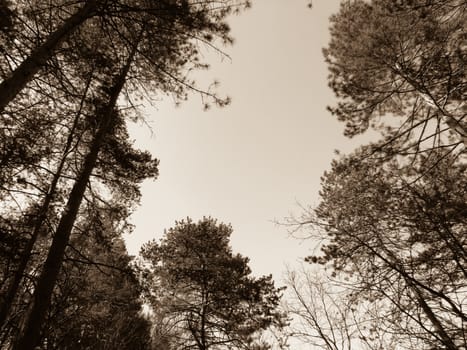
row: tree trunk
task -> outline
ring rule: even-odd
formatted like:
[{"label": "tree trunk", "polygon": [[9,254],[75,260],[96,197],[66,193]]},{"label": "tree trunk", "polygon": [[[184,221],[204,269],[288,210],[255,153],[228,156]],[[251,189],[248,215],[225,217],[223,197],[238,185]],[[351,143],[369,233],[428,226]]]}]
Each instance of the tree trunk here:
[{"label": "tree trunk", "polygon": [[417,300],[424,313],[432,325],[442,344],[449,350],[458,350],[452,339],[445,329],[442,324],[426,301],[424,296],[418,285],[422,286],[423,284],[418,281],[406,271],[403,265],[393,253],[389,250],[385,249],[389,257],[389,259],[384,258],[381,254],[375,254],[380,258],[387,263],[389,267],[399,273],[402,277],[410,290],[414,293]]},{"label": "tree trunk", "polygon": [[[422,292],[418,287],[425,289],[431,294],[440,298],[444,297],[441,293],[437,293],[436,291],[425,285],[410,275],[405,269],[403,264],[393,252],[385,247],[384,243],[380,242],[380,245],[388,256],[386,257],[377,251],[366,242],[364,241],[359,241],[377,257],[383,261],[390,269],[400,274],[407,286],[415,295],[420,307],[422,308],[423,312],[430,322],[439,338],[437,339],[449,350],[458,350],[451,337],[448,333],[427,302]],[[456,305],[450,303],[451,307]],[[442,299],[447,301],[447,297]],[[460,314],[461,318],[464,314]]]},{"label": "tree trunk", "polygon": [[36,242],[50,206],[51,201],[55,195],[57,186],[59,181],[69,152],[72,145],[73,139],[78,122],[81,115],[81,109],[87,94],[92,79],[92,75],[88,81],[81,103],[80,109],[77,113],[63,149],[61,158],[45,197],[37,215],[31,235],[31,236],[26,246],[22,251],[19,264],[7,289],[4,299],[0,308],[0,329],[3,328],[10,312],[15,298],[18,292],[19,287],[30,259],[32,251]]},{"label": "tree trunk", "polygon": [[454,343],[450,336],[446,331],[441,323],[436,316],[431,308],[426,301],[420,290],[407,278],[406,281],[410,288],[414,293],[423,311],[435,329],[435,333],[439,336],[441,342],[447,349],[452,350],[457,350],[458,348]]},{"label": "tree trunk", "polygon": [[47,311],[50,306],[53,290],[57,280],[64,257],[66,247],[68,244],[72,229],[75,221],[91,174],[95,166],[99,151],[101,147],[103,140],[108,133],[115,113],[115,107],[117,99],[124,85],[126,77],[136,52],[136,44],[133,51],[130,55],[126,64],[117,78],[114,85],[110,90],[109,95],[109,101],[103,110],[100,119],[99,129],[95,135],[89,151],[85,158],[83,165],[70,194],[63,214],[56,231],[33,296],[30,311],[27,313],[24,324],[21,328],[12,348],[14,350],[32,350],[39,344],[41,330]]},{"label": "tree trunk", "polygon": [[0,114],[7,106],[45,64],[60,44],[80,25],[87,19],[91,17],[98,4],[99,0],[86,0],[86,4],[77,12],[66,20],[62,26],[49,35],[44,43],[37,48],[13,71],[11,76],[3,81],[0,85]]}]

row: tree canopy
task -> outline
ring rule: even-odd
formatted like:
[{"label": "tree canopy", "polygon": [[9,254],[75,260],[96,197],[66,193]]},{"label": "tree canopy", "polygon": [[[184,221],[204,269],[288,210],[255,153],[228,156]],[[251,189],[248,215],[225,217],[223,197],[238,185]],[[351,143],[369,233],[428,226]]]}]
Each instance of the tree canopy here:
[{"label": "tree canopy", "polygon": [[[0,103],[2,147],[0,153],[0,193],[6,238],[11,238],[17,231],[21,237],[6,240],[3,248],[5,260],[0,314],[3,342],[15,349],[33,349],[44,341],[45,323],[57,292],[70,244],[85,218],[96,217],[92,210],[107,210],[120,226],[125,227],[129,213],[140,197],[139,186],[144,179],[157,177],[159,163],[149,153],[135,150],[126,131],[126,121],[141,118],[134,99],[158,94],[172,94],[177,101],[185,99],[189,90],[203,95],[204,101],[225,105],[229,100],[219,98],[214,92],[200,88],[190,79],[189,70],[206,68],[198,48],[200,43],[213,47],[232,42],[225,17],[245,4],[241,1],[224,0],[214,3],[207,1],[106,1],[94,0],[73,2],[24,0],[13,4],[4,0],[0,5],[2,19],[0,37]],[[17,230],[10,230],[12,222],[20,223]]]},{"label": "tree canopy", "polygon": [[141,254],[148,266],[146,273],[150,276],[147,294],[149,301],[159,318],[157,323],[165,325],[170,342],[168,349],[240,349],[265,348],[259,341],[260,333],[273,325],[278,325],[284,322],[283,316],[278,309],[282,288],[275,288],[271,276],[253,277],[248,264],[249,259],[233,252],[229,244],[232,228],[211,218],[204,218],[196,223],[189,219],[177,222],[175,226],[166,231],[164,238],[159,242],[153,241],[144,245]]},{"label": "tree canopy", "polygon": [[[342,1],[339,12],[331,17],[330,43],[323,51],[330,71],[329,85],[337,97],[337,104],[328,108],[340,120],[346,123],[345,135],[351,137],[373,128],[382,133],[380,139],[347,155],[339,154],[321,180],[320,203],[316,206],[305,209],[301,216],[292,218],[293,229],[307,227],[306,233],[315,245],[315,253],[305,259],[322,275],[313,277],[307,272],[291,276],[289,282],[296,302],[290,310],[307,325],[299,329],[300,335],[310,343],[317,343],[329,349],[357,348],[378,349],[465,349],[467,259],[466,252],[466,164],[465,153],[467,129],[466,119],[466,25],[467,3],[461,0],[425,1],[354,0]],[[343,305],[326,286],[332,284],[344,301]],[[338,317],[328,317],[336,311]]]},{"label": "tree canopy", "polygon": [[417,153],[420,149],[443,147],[454,149],[467,144],[466,107],[466,53],[464,44],[466,27],[466,2],[457,0],[441,1],[401,1],[377,0],[369,1],[358,0],[342,3],[339,13],[331,17],[331,40],[324,52],[330,71],[329,84],[338,98],[337,106],[329,108],[340,120],[346,122],[346,135],[352,136],[363,132],[372,126],[382,131],[388,140],[395,144],[403,139],[402,153]]}]

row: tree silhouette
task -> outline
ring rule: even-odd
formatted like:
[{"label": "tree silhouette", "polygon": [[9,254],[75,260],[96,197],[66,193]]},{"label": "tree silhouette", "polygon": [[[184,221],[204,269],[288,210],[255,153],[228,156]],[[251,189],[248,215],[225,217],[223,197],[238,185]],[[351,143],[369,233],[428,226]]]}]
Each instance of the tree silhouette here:
[{"label": "tree silhouette", "polygon": [[423,0],[397,2],[385,0],[374,0],[370,2],[359,0],[350,2],[343,2],[339,13],[331,18],[331,41],[324,51],[330,71],[329,84],[338,98],[338,105],[329,109],[341,120],[346,122],[346,134],[350,137],[363,132],[371,126],[383,131],[384,139],[379,146],[397,154],[416,155],[436,149],[443,149],[447,152],[454,152],[467,145],[467,133],[465,97],[467,84],[465,68],[466,64],[465,42],[466,2],[456,0],[427,2]]},{"label": "tree silhouette", "polygon": [[381,326],[388,326],[391,332],[400,336],[400,340],[410,343],[411,339],[418,339],[428,347],[444,347],[452,350],[465,346],[464,324],[467,319],[464,309],[466,272],[465,235],[466,221],[465,190],[465,166],[455,161],[455,157],[446,157],[431,164],[426,159],[421,167],[408,170],[400,170],[396,160],[389,163],[357,160],[368,150],[362,149],[354,154],[333,162],[332,170],[324,175],[321,192],[322,200],[318,207],[304,216],[302,222],[312,224],[314,237],[323,241],[321,248],[322,253],[308,258],[310,262],[325,264],[333,269],[336,273],[350,278],[353,298],[358,303],[384,301],[380,311],[388,316],[382,318]]},{"label": "tree silhouette", "polygon": [[274,324],[282,324],[283,316],[277,309],[280,298],[280,289],[275,288],[271,276],[253,278],[248,263],[248,259],[238,254],[233,254],[229,245],[229,240],[232,230],[230,226],[219,224],[211,218],[205,218],[196,223],[189,219],[177,222],[175,227],[168,230],[160,243],[154,241],[144,245],[141,252],[142,256],[149,265],[147,272],[148,280],[148,299],[156,314],[156,321],[165,325],[172,347],[179,349],[226,349],[263,348],[256,338],[261,332]]}]

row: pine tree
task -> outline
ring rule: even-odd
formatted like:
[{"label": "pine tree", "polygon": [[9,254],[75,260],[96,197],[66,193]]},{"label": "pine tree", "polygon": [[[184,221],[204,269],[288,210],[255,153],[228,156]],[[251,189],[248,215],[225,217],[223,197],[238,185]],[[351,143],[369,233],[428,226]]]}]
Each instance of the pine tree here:
[{"label": "pine tree", "polygon": [[[238,349],[260,347],[258,336],[272,325],[281,325],[284,320],[278,308],[281,288],[275,288],[271,276],[252,277],[247,258],[233,253],[229,245],[229,239],[233,228],[222,223],[218,224],[214,219],[205,218],[196,223],[189,219],[177,222],[175,226],[167,231],[160,243],[153,241],[143,246],[141,255],[150,266],[146,273],[148,299],[154,310],[157,324],[164,325],[169,332],[165,337],[173,348],[193,348],[201,350],[214,349]],[[165,332],[161,328],[157,334],[161,335]]]}]

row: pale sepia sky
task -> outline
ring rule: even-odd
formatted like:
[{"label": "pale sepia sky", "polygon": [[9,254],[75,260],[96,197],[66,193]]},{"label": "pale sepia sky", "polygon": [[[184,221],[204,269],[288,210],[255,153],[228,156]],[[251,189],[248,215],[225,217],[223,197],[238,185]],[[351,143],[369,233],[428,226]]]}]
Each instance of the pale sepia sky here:
[{"label": "pale sepia sky", "polygon": [[139,146],[150,150],[160,161],[160,175],[158,179],[144,184],[142,205],[133,216],[136,231],[126,240],[130,254],[137,254],[141,244],[153,238],[160,238],[164,229],[174,225],[175,220],[191,217],[196,221],[204,216],[211,216],[233,226],[232,244],[235,251],[249,257],[254,274],[273,274],[279,285],[286,263],[292,265],[312,251],[311,242],[301,242],[288,237],[287,230],[273,223],[274,219],[281,220],[291,212],[299,212],[296,202],[307,204],[317,203],[321,174],[329,167],[335,148],[348,152],[362,140],[348,140],[342,135],[343,127],[324,108],[333,102],[333,96],[326,83],[327,70],[322,54],[322,48],[328,41],[328,17],[338,9],[339,0],[314,0],[313,9],[307,9],[307,0],[253,0],[253,8],[230,20],[235,45],[226,49],[231,61],[215,55],[207,57],[212,66],[200,83],[208,84],[214,78],[221,82],[220,90],[232,97],[232,104],[225,108],[214,108],[204,113],[199,96],[194,96],[177,109],[171,101],[164,101],[146,111],[154,132],[152,137],[147,129],[141,128],[132,133]]}]

